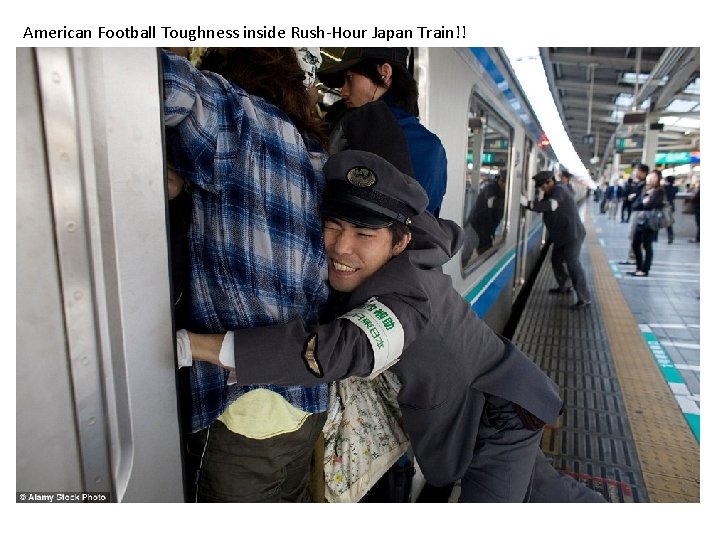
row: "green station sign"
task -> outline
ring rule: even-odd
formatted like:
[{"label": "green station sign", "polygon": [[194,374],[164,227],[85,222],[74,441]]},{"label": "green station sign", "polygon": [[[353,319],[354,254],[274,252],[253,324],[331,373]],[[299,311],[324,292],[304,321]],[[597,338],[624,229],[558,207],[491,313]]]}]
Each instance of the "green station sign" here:
[{"label": "green station sign", "polygon": [[659,165],[674,165],[694,163],[700,163],[700,152],[682,151],[678,151],[676,152],[661,152],[656,154],[655,163]]}]

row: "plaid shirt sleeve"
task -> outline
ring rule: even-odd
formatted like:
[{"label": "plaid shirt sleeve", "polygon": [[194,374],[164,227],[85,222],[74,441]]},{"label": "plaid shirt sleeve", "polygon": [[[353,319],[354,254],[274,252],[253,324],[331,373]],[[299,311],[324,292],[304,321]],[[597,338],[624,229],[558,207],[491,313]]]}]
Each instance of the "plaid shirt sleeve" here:
[{"label": "plaid shirt sleeve", "polygon": [[[299,317],[308,322],[314,322],[328,295],[327,268],[322,239],[322,227],[318,209],[324,181],[321,169],[325,156],[312,156],[300,134],[282,111],[258,97],[252,96],[217,75],[197,70],[186,59],[162,52],[167,150],[169,161],[189,183],[193,203],[192,218],[188,239],[190,251],[190,323],[193,331],[215,333],[242,328],[280,323]],[[327,387],[281,387],[273,385],[226,386],[227,372],[216,366],[206,364],[192,367],[193,432],[208,425],[237,397],[254,388],[268,388],[280,394],[296,407],[309,412],[321,412],[327,407]]]}]

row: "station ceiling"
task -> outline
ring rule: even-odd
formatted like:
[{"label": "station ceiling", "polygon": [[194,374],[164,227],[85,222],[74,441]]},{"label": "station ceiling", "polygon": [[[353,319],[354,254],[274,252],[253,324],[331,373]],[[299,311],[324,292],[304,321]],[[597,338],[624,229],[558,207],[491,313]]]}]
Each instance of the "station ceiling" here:
[{"label": "station ceiling", "polygon": [[[550,88],[565,128],[581,160],[588,169],[597,175],[611,162],[618,147],[618,139],[624,139],[620,166],[627,166],[642,159],[642,145],[632,149],[634,139],[641,142],[650,124],[663,124],[659,132],[657,152],[699,151],[700,138],[700,48],[668,47],[608,47],[600,48],[556,47],[558,48],[539,48]],[[646,122],[628,123],[629,119],[638,120],[632,113],[645,113]]]}]

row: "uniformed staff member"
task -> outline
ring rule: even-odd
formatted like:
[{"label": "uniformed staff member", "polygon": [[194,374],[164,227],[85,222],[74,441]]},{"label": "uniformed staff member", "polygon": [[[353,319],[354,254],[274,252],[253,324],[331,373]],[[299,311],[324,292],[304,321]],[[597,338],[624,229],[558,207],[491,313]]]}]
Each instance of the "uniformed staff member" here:
[{"label": "uniformed staff member", "polygon": [[577,301],[570,309],[580,309],[587,308],[591,303],[585,275],[579,260],[580,252],[586,231],[579,217],[575,202],[569,191],[556,182],[552,171],[542,171],[533,176],[534,183],[544,194],[544,198],[540,201],[528,201],[526,197],[522,194],[520,204],[530,210],[543,213],[543,220],[548,230],[550,240],[554,244],[550,262],[559,287],[550,289],[549,293],[554,294],[570,292],[569,279],[576,293]]},{"label": "uniformed staff member", "polygon": [[461,247],[461,229],[452,221],[436,218],[425,210],[428,198],[420,184],[375,154],[347,149],[329,158],[324,168],[328,185],[323,197],[324,234],[331,286],[335,292],[336,319],[326,324],[306,324],[299,319],[286,324],[239,330],[226,335],[204,336],[179,332],[178,358],[190,363],[189,345],[193,357],[234,369],[239,383],[316,383],[334,381],[354,375],[371,376],[389,368],[403,384],[398,396],[404,424],[420,467],[431,485],[445,485],[461,479],[461,502],[581,501],[604,502],[603,497],[553,469],[538,447],[544,424],[555,424],[563,406],[556,384],[510,342],[496,335],[453,288],[451,278],[440,269]]}]

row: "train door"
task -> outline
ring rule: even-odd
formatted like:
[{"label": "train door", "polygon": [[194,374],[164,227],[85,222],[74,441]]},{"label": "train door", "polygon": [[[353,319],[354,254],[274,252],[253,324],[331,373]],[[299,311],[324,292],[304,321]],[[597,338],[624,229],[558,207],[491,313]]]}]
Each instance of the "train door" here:
[{"label": "train door", "polygon": [[160,82],[156,49],[20,48],[16,50],[16,255],[16,347],[16,491],[21,492],[65,492],[102,493],[112,501],[145,502],[179,502],[184,501],[170,301]]},{"label": "train door", "polygon": [[[519,221],[518,224],[516,244],[516,261],[513,285],[513,303],[522,289],[527,275],[528,237],[528,210],[521,207],[518,216]],[[530,161],[534,146],[531,140],[526,137],[523,149],[520,188],[520,194],[532,199],[532,193],[528,190],[528,186],[530,179]]]}]

